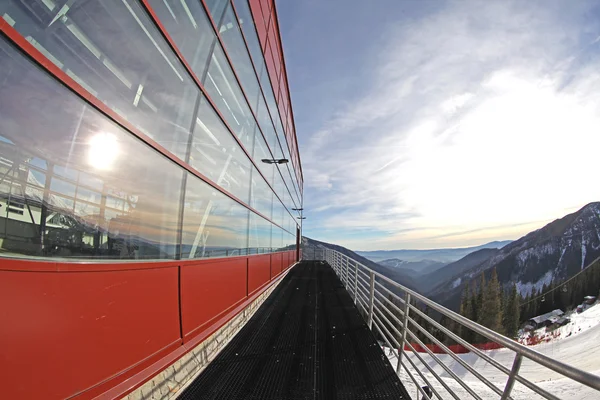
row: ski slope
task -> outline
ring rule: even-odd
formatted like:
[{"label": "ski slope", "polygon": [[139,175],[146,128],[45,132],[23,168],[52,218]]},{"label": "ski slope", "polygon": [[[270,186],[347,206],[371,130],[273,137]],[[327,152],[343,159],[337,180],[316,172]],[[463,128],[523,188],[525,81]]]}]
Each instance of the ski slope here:
[{"label": "ski slope", "polygon": [[[573,314],[571,323],[560,328],[561,335],[545,343],[530,347],[541,353],[586,371],[600,375],[600,305],[596,305],[580,314]],[[561,399],[600,400],[600,392],[591,389],[524,358],[519,375]],[[448,355],[438,354],[437,356],[458,376],[483,399],[499,399],[499,396]],[[471,366],[503,391],[508,376],[471,353],[457,355],[465,362]],[[474,398],[426,353],[420,353],[421,358],[428,364],[461,399],[469,399]],[[411,351],[410,358],[444,399],[452,397]],[[515,353],[507,349],[485,351],[491,357],[510,370],[512,365]],[[544,398],[517,382],[512,392],[511,398],[529,400]],[[421,399],[422,394],[417,395],[417,388],[403,368],[400,377],[413,399]],[[396,367],[397,359],[384,348],[392,365]],[[408,362],[403,359],[403,363],[410,369],[414,376],[418,377]],[[420,377],[417,381],[420,385],[424,384]]]}]

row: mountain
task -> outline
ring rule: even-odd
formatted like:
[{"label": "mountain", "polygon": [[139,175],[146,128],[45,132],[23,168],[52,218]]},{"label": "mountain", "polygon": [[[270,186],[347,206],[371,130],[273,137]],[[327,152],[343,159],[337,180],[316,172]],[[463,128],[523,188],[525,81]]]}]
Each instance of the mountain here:
[{"label": "mountain", "polygon": [[319,254],[319,249],[327,248],[335,250],[345,255],[371,269],[411,289],[419,291],[419,287],[412,277],[395,268],[392,268],[378,264],[357,254],[354,252],[344,247],[337,245],[319,241],[303,236],[303,249],[302,247],[303,256],[309,257],[313,254]]},{"label": "mountain", "polygon": [[438,285],[442,284],[451,279],[454,286],[462,284],[462,279],[461,275],[466,271],[479,265],[502,250],[496,249],[481,249],[470,254],[431,273],[426,274],[419,278],[419,282],[421,283],[422,290],[427,293]]},{"label": "mountain", "polygon": [[562,281],[582,270],[600,256],[600,202],[594,202],[573,213],[552,222],[540,229],[536,230],[492,253],[481,254],[483,261],[470,260],[466,257],[437,271],[438,274],[444,274],[447,278],[428,294],[435,300],[453,309],[457,309],[465,283],[476,280],[483,271],[488,278],[492,269],[496,269],[500,283],[507,289],[515,281],[520,295],[526,295],[534,289],[538,290],[553,281]]},{"label": "mountain", "polygon": [[445,266],[447,264],[440,262],[431,260],[413,261],[407,261],[395,258],[379,261],[377,263],[384,266],[399,269],[408,274],[415,276],[415,277],[433,272]]},{"label": "mountain", "polygon": [[357,251],[356,253],[364,257],[377,262],[384,260],[396,258],[405,261],[418,261],[429,260],[447,264],[458,260],[472,252],[488,248],[501,248],[512,242],[510,241],[495,241],[483,245],[471,247],[461,248],[434,249],[426,250],[388,250],[366,251]]}]

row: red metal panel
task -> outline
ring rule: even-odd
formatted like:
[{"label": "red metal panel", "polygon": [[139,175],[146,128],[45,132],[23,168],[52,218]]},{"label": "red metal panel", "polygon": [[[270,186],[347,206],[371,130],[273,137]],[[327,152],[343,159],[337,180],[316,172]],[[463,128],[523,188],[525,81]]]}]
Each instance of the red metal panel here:
[{"label": "red metal panel", "polygon": [[277,98],[279,91],[279,82],[277,78],[277,71],[275,67],[275,64],[271,48],[268,44],[265,53],[265,58],[267,69],[273,90],[275,98]]},{"label": "red metal panel", "polygon": [[272,253],[271,256],[271,278],[272,278],[278,275],[281,271],[281,260],[282,258],[281,253]]},{"label": "red metal panel", "polygon": [[246,297],[247,283],[247,258],[233,258],[227,259],[212,260],[194,265],[186,265],[181,268],[181,310],[184,341],[188,341],[193,336],[199,333],[201,328],[230,309]]},{"label": "red metal panel", "polygon": [[262,18],[264,21],[265,26],[268,27],[271,22],[270,23],[271,17],[271,10],[272,4],[271,6],[271,1],[267,0],[264,0],[260,1],[260,6],[261,10]]},{"label": "red metal panel", "polygon": [[260,4],[260,0],[250,0],[249,4],[251,9],[252,17],[254,21],[262,50],[264,51],[266,46],[267,34],[267,27],[265,22],[263,16]]},{"label": "red metal panel", "polygon": [[252,294],[256,290],[265,284],[270,281],[270,264],[271,260],[270,255],[266,255],[254,256],[248,258],[248,294]]},{"label": "red metal panel", "polygon": [[4,382],[11,383],[4,386],[2,397],[35,399],[66,398],[89,388],[142,361],[179,340],[178,283],[177,267],[162,269],[133,270],[101,272],[61,273],[0,271],[0,342],[2,346],[0,361],[0,374]]},{"label": "red metal panel", "polygon": [[273,31],[273,26],[270,26],[268,32],[268,41],[267,41],[272,53],[275,68],[277,83],[279,87],[279,78],[281,71],[281,57],[276,35],[274,29]]}]

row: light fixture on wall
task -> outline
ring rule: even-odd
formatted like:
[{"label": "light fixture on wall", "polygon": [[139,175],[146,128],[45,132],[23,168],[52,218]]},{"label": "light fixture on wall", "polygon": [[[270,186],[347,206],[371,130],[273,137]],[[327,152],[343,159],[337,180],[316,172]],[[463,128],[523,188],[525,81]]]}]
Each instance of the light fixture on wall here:
[{"label": "light fixture on wall", "polygon": [[260,160],[264,163],[271,164],[284,164],[289,162],[289,160],[284,158],[280,159],[264,159]]}]

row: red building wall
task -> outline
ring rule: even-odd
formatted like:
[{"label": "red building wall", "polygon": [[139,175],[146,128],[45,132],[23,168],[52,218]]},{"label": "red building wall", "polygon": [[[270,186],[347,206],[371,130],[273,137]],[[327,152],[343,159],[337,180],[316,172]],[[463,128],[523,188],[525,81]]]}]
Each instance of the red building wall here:
[{"label": "red building wall", "polygon": [[295,258],[295,250],[272,254],[189,261],[98,264],[41,262],[5,258],[0,266],[0,373],[6,384],[2,397],[16,399],[57,399],[71,397],[86,399],[100,395],[138,374],[135,382],[128,382],[127,387],[130,391],[152,377],[236,315],[242,307],[267,288],[268,284],[292,264]]}]

